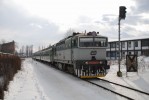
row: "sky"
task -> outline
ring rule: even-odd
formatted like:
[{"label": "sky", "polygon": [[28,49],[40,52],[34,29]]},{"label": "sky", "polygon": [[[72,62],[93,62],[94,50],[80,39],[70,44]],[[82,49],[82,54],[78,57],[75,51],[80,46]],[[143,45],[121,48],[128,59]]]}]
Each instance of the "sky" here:
[{"label": "sky", "polygon": [[125,20],[121,20],[121,39],[125,39],[131,38],[129,39],[140,38],[149,38],[149,8],[148,3],[149,5],[149,0],[0,0],[0,42],[4,40],[7,42],[14,41],[18,44],[18,49],[23,46],[29,45],[33,45],[35,52],[40,48],[49,46],[50,44],[54,44],[65,37],[67,31],[71,29],[76,32],[95,31],[99,32],[101,35],[108,36],[109,40],[110,41],[114,40],[118,40],[118,24],[119,6],[125,6],[127,12]]}]

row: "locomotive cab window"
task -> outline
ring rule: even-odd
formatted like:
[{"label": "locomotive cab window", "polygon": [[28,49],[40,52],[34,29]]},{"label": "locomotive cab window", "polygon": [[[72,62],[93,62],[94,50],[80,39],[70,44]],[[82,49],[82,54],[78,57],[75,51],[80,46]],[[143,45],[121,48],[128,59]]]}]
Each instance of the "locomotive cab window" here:
[{"label": "locomotive cab window", "polygon": [[93,47],[93,38],[87,38],[84,37],[80,38],[80,47]]},{"label": "locomotive cab window", "polygon": [[98,47],[106,47],[107,45],[107,39],[105,38],[94,38],[94,43],[95,45],[93,46]]},{"label": "locomotive cab window", "polygon": [[107,38],[102,38],[104,37],[100,38],[102,37],[80,37],[80,39],[79,46],[82,47],[106,47],[107,45]]}]

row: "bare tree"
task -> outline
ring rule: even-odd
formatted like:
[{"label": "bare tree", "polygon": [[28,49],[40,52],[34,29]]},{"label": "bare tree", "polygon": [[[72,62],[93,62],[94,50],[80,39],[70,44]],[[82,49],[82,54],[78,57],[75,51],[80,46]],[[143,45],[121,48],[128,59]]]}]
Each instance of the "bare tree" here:
[{"label": "bare tree", "polygon": [[2,44],[6,43],[6,40],[4,39],[3,38],[0,42],[0,44]]},{"label": "bare tree", "polygon": [[71,28],[66,31],[68,32],[66,32],[64,37],[67,38],[65,37],[71,36],[72,36],[72,35],[74,31],[74,29],[71,29]]},{"label": "bare tree", "polygon": [[24,49],[25,50],[24,46],[23,45],[22,48],[20,50],[20,56],[22,56],[23,57],[25,53]]},{"label": "bare tree", "polygon": [[33,45],[31,45],[31,57],[33,54]]},{"label": "bare tree", "polygon": [[38,50],[39,52],[41,49],[39,45]]},{"label": "bare tree", "polygon": [[32,56],[33,49],[33,45],[30,45],[28,49],[29,53],[29,56]]},{"label": "bare tree", "polygon": [[52,45],[50,43],[48,47],[51,47]]},{"label": "bare tree", "polygon": [[29,51],[28,50],[29,46],[27,44],[26,49],[26,55],[28,58]]},{"label": "bare tree", "polygon": [[14,41],[15,45],[15,49],[17,49],[19,47],[17,42]]},{"label": "bare tree", "polygon": [[23,45],[22,48],[22,53],[24,56],[25,50],[24,52],[25,49]]}]

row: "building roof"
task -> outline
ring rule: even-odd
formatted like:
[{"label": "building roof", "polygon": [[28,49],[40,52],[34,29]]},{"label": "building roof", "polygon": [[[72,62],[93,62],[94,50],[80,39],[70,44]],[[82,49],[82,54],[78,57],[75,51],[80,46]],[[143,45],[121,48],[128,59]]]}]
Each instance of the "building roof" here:
[{"label": "building roof", "polygon": [[[126,38],[128,39],[124,38],[126,39],[122,39],[119,41],[133,41],[142,40],[149,39],[149,38],[134,38],[136,39],[132,38]],[[118,39],[117,41],[115,40],[111,41],[113,40],[109,41],[110,42],[118,42]]]}]

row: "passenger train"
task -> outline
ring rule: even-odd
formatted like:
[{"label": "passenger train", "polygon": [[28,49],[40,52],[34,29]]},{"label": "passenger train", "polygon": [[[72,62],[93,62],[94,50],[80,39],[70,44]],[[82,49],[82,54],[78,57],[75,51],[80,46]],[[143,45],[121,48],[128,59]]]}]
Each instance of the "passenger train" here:
[{"label": "passenger train", "polygon": [[53,65],[59,69],[65,71],[66,71],[77,76],[77,77],[84,78],[91,78],[104,77],[107,73],[107,71],[105,71],[111,67],[107,64],[106,55],[106,51],[108,39],[107,37],[99,35],[98,34],[97,32],[90,32],[88,33],[73,33],[73,35],[66,38],[51,46],[47,48],[34,53],[33,59],[45,62],[47,62]]}]

